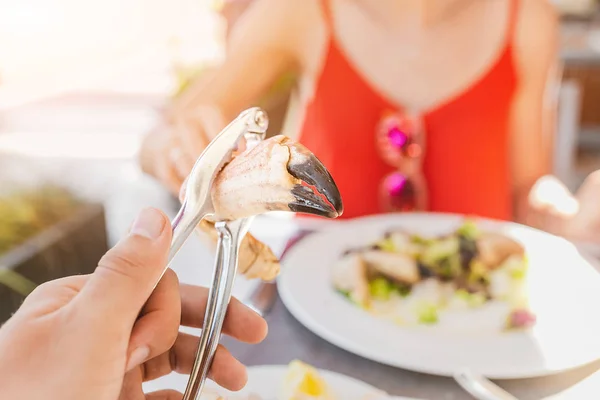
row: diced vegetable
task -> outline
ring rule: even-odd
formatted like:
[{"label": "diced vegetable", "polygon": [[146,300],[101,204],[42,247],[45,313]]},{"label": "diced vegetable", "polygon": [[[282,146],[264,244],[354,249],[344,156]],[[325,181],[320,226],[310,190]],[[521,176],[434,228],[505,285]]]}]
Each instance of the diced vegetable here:
[{"label": "diced vegetable", "polygon": [[392,252],[396,251],[396,249],[394,245],[394,243],[391,238],[387,238],[377,243],[378,247],[383,251]]},{"label": "diced vegetable", "polygon": [[454,278],[460,276],[462,272],[462,267],[460,262],[460,258],[458,254],[454,254],[450,256],[439,261],[437,266],[439,275],[445,278]]},{"label": "diced vegetable", "polygon": [[456,296],[460,298],[466,302],[471,307],[477,307],[482,305],[486,302],[486,298],[484,294],[480,293],[470,293],[466,290],[460,289],[455,292]]},{"label": "diced vegetable", "polygon": [[410,237],[410,241],[415,244],[422,245],[429,245],[435,241],[434,239],[426,238],[422,237],[418,235],[411,235]]},{"label": "diced vegetable", "polygon": [[462,289],[458,289],[455,293],[457,297],[464,300],[468,300],[468,299],[470,295],[466,290]]},{"label": "diced vegetable", "polygon": [[511,270],[511,276],[513,279],[520,280],[525,278],[527,269],[526,268],[525,266],[522,267],[524,268]]},{"label": "diced vegetable", "polygon": [[394,290],[394,285],[389,281],[383,277],[379,277],[369,282],[369,288],[371,296],[376,299],[381,300],[389,300],[390,296]]},{"label": "diced vegetable", "polygon": [[412,241],[410,237],[404,233],[400,232],[393,232],[395,233],[390,233],[387,239],[391,241],[395,251],[415,257],[415,258],[419,256],[424,246],[423,244],[416,243]]},{"label": "diced vegetable", "polygon": [[336,291],[347,299],[352,303],[353,303],[359,307],[364,309],[368,309],[369,305],[367,301],[361,300],[357,298],[356,294],[349,291],[342,290],[338,289],[336,289]]},{"label": "diced vegetable", "polygon": [[479,260],[476,259],[471,261],[470,266],[470,272],[468,278],[468,283],[476,283],[482,280],[489,281],[489,272],[485,265]]},{"label": "diced vegetable", "polygon": [[471,262],[477,255],[477,245],[475,240],[463,236],[459,236],[459,249],[461,264],[463,269],[467,269]]},{"label": "diced vegetable", "polygon": [[434,241],[431,245],[426,248],[423,253],[421,259],[422,262],[429,265],[433,265],[440,261],[453,255],[457,255],[459,250],[459,241],[457,237],[449,237]]},{"label": "diced vegetable", "polygon": [[434,324],[438,322],[438,311],[436,306],[432,304],[428,303],[424,303],[419,306],[417,310],[418,318],[419,323],[424,324]]},{"label": "diced vegetable", "polygon": [[528,264],[524,257],[517,255],[513,255],[506,260],[499,268],[505,268],[509,273],[511,277],[516,280],[520,280],[524,279],[527,273],[528,268]]},{"label": "diced vegetable", "polygon": [[457,234],[458,234],[464,237],[472,240],[476,240],[479,236],[480,235],[480,231],[478,227],[474,221],[469,219],[468,219],[464,221],[464,222],[457,230]]}]

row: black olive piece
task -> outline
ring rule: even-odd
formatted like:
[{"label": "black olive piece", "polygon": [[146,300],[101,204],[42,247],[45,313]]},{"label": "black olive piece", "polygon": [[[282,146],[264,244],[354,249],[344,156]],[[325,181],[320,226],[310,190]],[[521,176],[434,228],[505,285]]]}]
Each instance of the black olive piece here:
[{"label": "black olive piece", "polygon": [[435,275],[432,270],[430,270],[427,266],[420,262],[417,262],[417,265],[420,277],[423,279],[429,278],[435,276]]},{"label": "black olive piece", "polygon": [[461,266],[463,270],[468,271],[470,268],[470,264],[473,259],[477,256],[477,249],[476,242],[473,240],[465,237],[459,234],[459,253]]}]

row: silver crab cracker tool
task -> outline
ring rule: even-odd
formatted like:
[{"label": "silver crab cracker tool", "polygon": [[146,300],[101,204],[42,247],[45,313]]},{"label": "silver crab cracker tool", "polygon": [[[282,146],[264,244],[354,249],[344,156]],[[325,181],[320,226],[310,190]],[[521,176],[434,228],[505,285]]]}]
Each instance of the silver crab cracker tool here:
[{"label": "silver crab cracker tool", "polygon": [[[215,178],[222,168],[231,160],[233,152],[237,150],[241,140],[245,140],[247,148],[251,148],[264,139],[268,125],[267,114],[259,108],[250,108],[242,113],[217,135],[200,156],[196,162],[187,180],[185,198],[180,210],[172,222],[173,234],[169,256],[169,264],[194,230],[203,219],[214,217],[215,209],[212,202],[211,191]],[[218,345],[238,265],[238,252],[241,241],[247,232],[253,217],[231,221],[215,221],[215,227],[218,233],[218,240],[215,263],[201,337],[195,360],[183,398],[185,400],[199,400],[205,382]]]}]

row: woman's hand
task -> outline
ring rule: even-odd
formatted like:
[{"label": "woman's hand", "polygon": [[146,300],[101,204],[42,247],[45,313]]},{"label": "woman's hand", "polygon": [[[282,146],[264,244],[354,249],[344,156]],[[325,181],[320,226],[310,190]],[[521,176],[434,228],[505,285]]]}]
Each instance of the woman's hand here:
[{"label": "woman's hand", "polygon": [[[301,70],[309,65],[320,65],[321,50],[315,52],[304,49],[325,49],[326,35],[323,30],[323,41],[316,43],[314,38],[321,35],[305,35],[308,30],[314,31],[315,24],[321,25],[321,12],[317,2],[298,1],[284,2],[277,0],[260,0],[253,3],[238,22],[228,41],[227,56],[222,64],[193,82],[177,98],[168,111],[163,125],[147,136],[141,154],[142,169],[162,182],[176,195],[184,179],[189,173],[195,161],[212,138],[220,132],[233,117],[246,108],[255,104],[257,100],[266,95],[280,77],[291,72],[301,74]],[[315,59],[307,60],[305,53],[320,53]]]},{"label": "woman's hand", "polygon": [[178,194],[185,179],[189,174],[199,156],[211,140],[207,139],[215,135],[224,127],[224,121],[219,111],[215,107],[200,106],[192,107],[183,105],[178,103],[167,112],[162,123],[147,135],[141,147],[140,156],[140,163],[144,171],[159,180],[174,195]]},{"label": "woman's hand", "polygon": [[526,222],[530,225],[547,231],[554,234],[563,236],[570,240],[600,243],[600,209],[598,205],[600,201],[600,170],[589,175],[574,196],[566,186],[553,176],[546,176],[542,178],[535,184],[530,193],[529,198],[530,211]]},{"label": "woman's hand", "polygon": [[149,133],[144,139],[141,148],[139,160],[142,170],[155,178],[167,188],[173,195],[177,195],[185,179],[189,174],[194,164],[195,159],[189,156],[188,153],[183,151],[184,147],[178,139],[175,130],[172,126],[166,124],[162,124]]},{"label": "woman's hand", "polygon": [[582,241],[600,243],[600,170],[598,170],[588,176],[576,194],[577,208],[577,212],[567,221],[565,234],[570,239]]},{"label": "woman's hand", "polygon": [[[165,391],[144,396],[140,383],[174,372],[190,373],[198,338],[178,332],[180,324],[200,328],[207,297],[206,289],[184,285],[180,289],[175,274],[169,269],[161,279],[167,260],[171,236],[171,228],[167,218],[159,211],[148,209],[141,213],[133,225],[130,234],[104,256],[93,275],[68,277],[41,285],[25,301],[21,308],[0,330],[0,399],[95,400],[181,399],[181,393]],[[224,327],[226,333],[243,341],[257,344],[265,337],[267,328],[263,319],[237,301],[232,300]],[[223,348],[218,348],[210,375],[216,382],[230,389],[240,389],[246,382],[245,368]]]}]

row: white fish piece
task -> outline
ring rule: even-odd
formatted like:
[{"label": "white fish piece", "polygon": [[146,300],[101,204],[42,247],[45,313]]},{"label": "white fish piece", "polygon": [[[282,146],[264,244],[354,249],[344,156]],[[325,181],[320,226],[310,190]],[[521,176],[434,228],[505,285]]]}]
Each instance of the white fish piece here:
[{"label": "white fish piece", "polygon": [[361,305],[366,305],[369,301],[370,297],[369,290],[369,284],[367,276],[367,266],[359,253],[349,253],[337,261],[332,268],[332,283],[337,290],[343,291],[348,293],[351,299]]},{"label": "white fish piece", "polygon": [[389,277],[400,282],[408,284],[414,284],[420,280],[420,276],[416,260],[412,257],[404,254],[393,252],[389,252],[378,250],[368,250],[361,252],[362,259],[367,263],[369,267],[385,276]]},{"label": "white fish piece", "polygon": [[484,232],[476,241],[478,253],[477,258],[489,268],[494,269],[498,267],[509,257],[513,255],[523,255],[525,251],[524,247],[518,242],[504,234],[493,232]]}]

